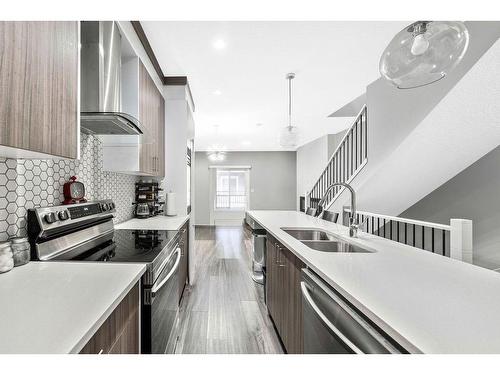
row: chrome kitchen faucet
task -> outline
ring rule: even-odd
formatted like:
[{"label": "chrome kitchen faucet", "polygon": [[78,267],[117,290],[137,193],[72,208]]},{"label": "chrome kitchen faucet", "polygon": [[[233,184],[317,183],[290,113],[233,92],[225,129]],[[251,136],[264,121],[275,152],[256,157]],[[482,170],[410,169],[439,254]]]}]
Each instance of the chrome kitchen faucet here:
[{"label": "chrome kitchen faucet", "polygon": [[359,226],[358,220],[356,218],[356,195],[354,190],[349,184],[341,182],[337,182],[330,185],[327,189],[325,193],[318,203],[317,209],[315,215],[315,216],[319,216],[324,209],[323,206],[331,190],[336,186],[341,186],[346,188],[350,191],[351,195],[351,208],[349,216],[349,236],[355,238],[357,237],[357,233]]}]

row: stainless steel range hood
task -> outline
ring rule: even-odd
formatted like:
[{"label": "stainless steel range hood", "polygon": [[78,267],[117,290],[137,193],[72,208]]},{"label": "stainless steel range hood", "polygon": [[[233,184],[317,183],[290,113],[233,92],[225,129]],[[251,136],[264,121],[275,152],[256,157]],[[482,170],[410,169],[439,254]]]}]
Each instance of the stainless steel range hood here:
[{"label": "stainless steel range hood", "polygon": [[81,21],[81,112],[80,116],[81,122],[81,130],[86,133],[101,135],[138,135],[143,134],[140,123],[134,116],[121,111],[121,35],[117,24],[112,21]]}]

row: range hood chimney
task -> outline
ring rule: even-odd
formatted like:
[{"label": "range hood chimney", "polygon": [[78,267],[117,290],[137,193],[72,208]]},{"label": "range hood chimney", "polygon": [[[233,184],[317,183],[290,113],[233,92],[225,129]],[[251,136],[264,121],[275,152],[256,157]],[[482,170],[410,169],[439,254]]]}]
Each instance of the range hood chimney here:
[{"label": "range hood chimney", "polygon": [[81,122],[81,130],[86,133],[101,135],[138,135],[143,134],[139,121],[131,115],[121,111],[121,35],[117,24],[112,21],[81,21],[81,112],[80,116]]}]

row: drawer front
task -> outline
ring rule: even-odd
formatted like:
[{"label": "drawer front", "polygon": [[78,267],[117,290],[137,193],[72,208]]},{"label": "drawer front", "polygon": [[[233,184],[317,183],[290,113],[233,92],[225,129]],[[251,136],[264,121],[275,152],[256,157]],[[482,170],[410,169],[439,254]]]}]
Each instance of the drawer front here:
[{"label": "drawer front", "polygon": [[[135,329],[137,330],[136,337],[137,342],[136,346],[139,347],[139,302],[140,288],[138,283],[124,298],[108,318],[101,326],[80,352],[80,354],[106,354],[110,352],[116,353],[121,346],[118,342],[123,339],[128,340],[134,340],[132,337]],[[120,336],[130,334],[131,338],[123,338]],[[129,343],[127,347],[134,346]],[[118,343],[117,347],[114,346]]]}]

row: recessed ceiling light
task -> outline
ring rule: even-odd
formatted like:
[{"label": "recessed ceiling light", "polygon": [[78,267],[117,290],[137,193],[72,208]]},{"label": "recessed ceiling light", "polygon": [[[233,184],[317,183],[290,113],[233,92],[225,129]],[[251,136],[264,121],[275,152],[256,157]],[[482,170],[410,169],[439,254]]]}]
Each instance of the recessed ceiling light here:
[{"label": "recessed ceiling light", "polygon": [[213,47],[218,50],[221,50],[226,48],[226,43],[225,41],[221,39],[217,39],[213,44]]},{"label": "recessed ceiling light", "polygon": [[213,93],[214,95],[219,96],[223,93],[219,90],[215,90]]}]

